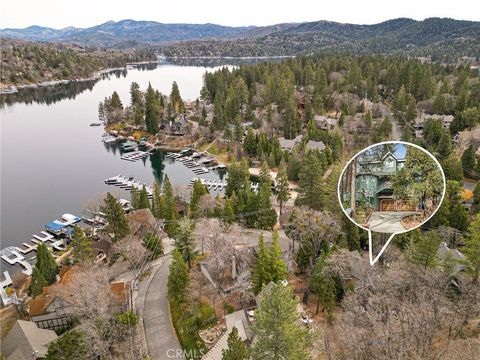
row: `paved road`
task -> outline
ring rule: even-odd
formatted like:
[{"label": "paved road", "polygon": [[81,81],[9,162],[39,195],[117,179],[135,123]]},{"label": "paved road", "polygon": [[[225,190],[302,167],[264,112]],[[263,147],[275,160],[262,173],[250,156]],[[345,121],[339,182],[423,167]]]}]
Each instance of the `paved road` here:
[{"label": "paved road", "polygon": [[373,212],[370,217],[368,222],[370,230],[377,232],[388,233],[392,233],[401,232],[406,230],[403,226],[400,221],[403,218],[407,216],[421,213],[413,211],[409,211],[389,212],[385,211],[377,212]]},{"label": "paved road", "polygon": [[172,260],[171,256],[167,255],[161,265],[155,271],[146,291],[143,309],[143,320],[148,351],[149,356],[153,359],[163,360],[171,358],[176,359],[183,359],[180,345],[176,336],[170,317],[167,295],[168,268]]},{"label": "paved road", "polygon": [[402,131],[400,127],[390,111],[386,105],[382,103],[379,103],[380,109],[384,117],[386,118],[391,122],[392,126],[392,140],[400,140],[402,137]]}]

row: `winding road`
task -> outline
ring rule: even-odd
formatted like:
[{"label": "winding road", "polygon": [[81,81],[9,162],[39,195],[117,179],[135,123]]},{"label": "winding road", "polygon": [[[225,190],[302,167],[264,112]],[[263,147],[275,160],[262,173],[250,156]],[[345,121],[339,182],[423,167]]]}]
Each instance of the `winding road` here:
[{"label": "winding road", "polygon": [[[160,265],[153,269],[154,272],[144,290],[142,319],[149,356],[153,359],[157,360],[172,359],[184,359],[183,355],[182,348],[178,341],[171,321],[167,296],[167,286],[169,267],[172,261],[171,255],[166,255]],[[142,301],[142,297],[139,297],[139,301]]]}]

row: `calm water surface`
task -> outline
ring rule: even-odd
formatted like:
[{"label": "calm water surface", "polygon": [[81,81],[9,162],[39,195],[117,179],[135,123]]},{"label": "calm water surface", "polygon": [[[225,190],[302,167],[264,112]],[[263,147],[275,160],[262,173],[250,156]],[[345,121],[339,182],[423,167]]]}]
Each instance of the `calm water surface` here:
[{"label": "calm water surface", "polygon": [[[31,235],[43,231],[43,225],[65,213],[83,215],[88,202],[99,198],[108,191],[118,191],[122,197],[128,198],[128,193],[115,187],[105,185],[104,180],[120,173],[134,177],[141,182],[152,183],[155,178],[161,178],[167,173],[173,184],[186,183],[195,175],[180,163],[174,163],[161,153],[153,155],[144,161],[132,162],[121,160],[119,152],[106,147],[101,141],[103,127],[89,127],[90,122],[98,121],[98,103],[116,90],[124,104],[129,104],[129,86],[132,81],[137,81],[143,90],[149,82],[163,93],[169,94],[172,82],[177,80],[183,99],[194,99],[198,97],[202,84],[202,73],[215,68],[200,66],[180,66],[168,64],[160,64],[139,69],[117,72],[101,80],[82,83],[75,83],[47,89],[29,90],[18,94],[3,96],[0,112],[1,123],[1,247],[20,244],[31,239]],[[206,178],[218,178],[218,174],[211,173],[200,176]]]}]

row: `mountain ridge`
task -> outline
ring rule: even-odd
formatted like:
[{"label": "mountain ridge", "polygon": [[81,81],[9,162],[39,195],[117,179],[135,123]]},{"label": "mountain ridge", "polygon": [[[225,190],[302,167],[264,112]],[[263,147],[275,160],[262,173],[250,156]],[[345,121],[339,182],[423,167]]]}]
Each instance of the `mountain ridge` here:
[{"label": "mountain ridge", "polygon": [[264,56],[293,55],[315,51],[344,51],[352,53],[381,53],[404,52],[409,55],[427,56],[433,53],[440,58],[447,56],[477,56],[480,51],[480,22],[442,18],[428,18],[420,21],[408,18],[396,18],[373,24],[351,24],[324,20],[296,23],[283,23],[266,26],[248,26],[234,27],[208,23],[202,24],[162,23],[154,21],[125,19],[118,21],[110,21],[87,28],[68,27],[61,29],[54,29],[35,25],[22,29],[0,29],[0,37],[32,41],[59,42],[99,48],[123,49],[147,47],[153,47],[169,56]]}]

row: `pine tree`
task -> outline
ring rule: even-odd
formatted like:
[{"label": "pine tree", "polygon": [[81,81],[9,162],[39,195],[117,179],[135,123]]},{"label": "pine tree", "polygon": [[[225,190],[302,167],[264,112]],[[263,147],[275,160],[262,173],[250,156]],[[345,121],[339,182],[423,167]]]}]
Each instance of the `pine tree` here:
[{"label": "pine tree", "polygon": [[231,331],[229,335],[227,340],[228,348],[222,350],[222,360],[248,360],[250,357],[249,350],[244,341],[239,337],[238,333],[238,329],[234,326]]},{"label": "pine tree", "polygon": [[333,310],[336,302],[335,285],[334,281],[329,275],[324,272],[325,258],[321,257],[317,262],[312,272],[310,283],[310,288],[313,294],[315,294],[317,298],[316,314],[318,314],[320,306],[321,305],[327,312],[330,318],[333,314]]},{"label": "pine tree", "polygon": [[200,180],[196,180],[193,184],[193,188],[192,193],[190,204],[190,210],[193,217],[197,217],[199,209],[198,206],[201,197],[208,193],[208,190],[206,186],[202,184]]},{"label": "pine tree", "polygon": [[256,156],[257,144],[256,138],[252,128],[248,128],[246,138],[245,136],[244,143],[244,148],[246,152],[249,156],[254,157]]},{"label": "pine tree", "polygon": [[39,244],[37,247],[37,261],[35,266],[40,272],[43,278],[49,285],[56,281],[56,276],[59,272],[59,267],[55,260],[55,259],[45,244]]},{"label": "pine tree", "polygon": [[162,200],[162,196],[161,192],[160,185],[156,180],[153,186],[152,211],[152,214],[157,218],[161,218],[163,213],[164,213],[164,203]]},{"label": "pine tree", "polygon": [[412,122],[417,116],[417,111],[415,98],[412,96],[411,96],[408,102],[408,105],[406,110],[405,119],[408,122]]},{"label": "pine tree", "polygon": [[399,112],[405,112],[406,108],[407,100],[407,95],[405,89],[406,88],[402,85],[395,98],[394,105],[395,110]]},{"label": "pine tree", "polygon": [[130,94],[131,102],[131,106],[134,107],[140,108],[140,107],[142,104],[142,99],[139,84],[136,82],[132,82],[130,88]]},{"label": "pine tree", "polygon": [[107,221],[106,229],[108,233],[112,234],[114,242],[124,238],[129,232],[129,226],[124,209],[118,201],[113,195],[108,192],[104,200],[104,205],[100,207],[100,211],[104,213]]},{"label": "pine tree", "polygon": [[178,214],[176,208],[176,204],[175,200],[172,186],[169,180],[168,175],[165,175],[163,183],[163,196],[164,200],[161,201],[165,204],[161,206],[164,210],[163,214],[161,217],[167,221],[167,225],[165,227],[166,232],[170,236],[174,236],[177,228],[176,224],[172,222],[178,218]]},{"label": "pine tree", "polygon": [[425,270],[428,267],[435,267],[438,262],[438,248],[441,242],[441,240],[438,235],[434,231],[430,231],[423,236],[420,240],[416,242],[412,242],[409,247],[409,258],[412,263],[422,266]]},{"label": "pine tree", "polygon": [[152,134],[158,133],[159,129],[159,123],[161,119],[161,113],[162,109],[160,104],[159,99],[155,91],[152,87],[150,82],[146,92],[145,101],[145,120],[147,131]]},{"label": "pine tree", "polygon": [[308,351],[311,340],[308,334],[308,329],[299,324],[297,308],[298,302],[294,296],[291,287],[280,284],[274,285],[268,291],[264,291],[260,296],[260,304],[255,313],[255,321],[252,327],[252,331],[256,339],[252,349],[252,359],[256,360],[265,359],[280,359],[303,360],[311,358]]},{"label": "pine tree", "polygon": [[268,255],[266,247],[265,249],[264,239],[263,232],[259,238],[258,246],[258,250],[255,257],[255,261],[251,272],[252,290],[254,294],[258,294],[262,290],[263,286],[267,285],[271,279],[270,275],[268,271]]},{"label": "pine tree", "polygon": [[183,218],[179,224],[178,231],[175,236],[175,247],[179,252],[187,263],[189,268],[191,268],[192,262],[197,256],[196,246],[194,240],[192,232],[193,232],[193,222],[187,218]]},{"label": "pine tree", "polygon": [[237,163],[233,163],[229,166],[228,171],[227,184],[225,193],[227,197],[231,196],[235,192],[238,194],[240,190],[245,189],[248,173],[245,173],[244,169],[242,168],[241,164]]},{"label": "pine tree", "polygon": [[69,360],[73,359],[80,360],[87,360],[92,358],[89,352],[88,346],[85,340],[85,334],[81,331],[74,329],[69,331],[68,331],[61,336],[55,341],[51,342],[48,347],[48,351],[45,358],[47,360]]},{"label": "pine tree", "polygon": [[305,205],[317,210],[321,210],[322,204],[321,204],[323,195],[322,184],[323,168],[320,160],[315,151],[309,151],[305,156],[299,175],[299,181],[298,196],[296,200],[296,205]]},{"label": "pine tree", "polygon": [[43,292],[43,288],[48,286],[49,284],[44,278],[43,276],[37,267],[38,266],[34,266],[32,272],[32,276],[31,281],[28,292],[30,296],[34,298],[35,297]]},{"label": "pine tree", "polygon": [[171,302],[183,303],[185,299],[188,292],[189,282],[189,274],[187,265],[183,259],[181,254],[178,250],[174,250],[172,254],[173,260],[169,267],[169,272],[167,286],[168,297]]},{"label": "pine tree", "polygon": [[449,157],[452,151],[452,146],[450,137],[448,133],[447,132],[443,132],[438,143],[437,150],[440,159],[445,159]]},{"label": "pine tree", "polygon": [[179,89],[177,84],[175,80],[172,84],[172,87],[170,97],[170,101],[172,105],[173,109],[176,113],[183,113],[185,110],[185,106],[183,101],[180,95]]},{"label": "pine tree", "polygon": [[472,176],[472,173],[475,168],[476,164],[475,157],[476,157],[475,152],[476,150],[474,145],[472,143],[465,151],[462,156],[461,159],[463,171],[466,177]]},{"label": "pine tree", "polygon": [[123,110],[123,105],[117,92],[115,90],[112,94],[110,104],[111,109],[114,110]]},{"label": "pine tree", "polygon": [[145,185],[142,188],[142,189],[139,194],[139,202],[138,209],[150,209],[151,206],[147,191]]},{"label": "pine tree", "polygon": [[278,172],[276,180],[276,184],[277,200],[279,204],[280,210],[280,216],[283,212],[283,206],[288,200],[290,196],[289,187],[289,183],[287,175],[286,170],[283,163],[281,163]]},{"label": "pine tree", "polygon": [[464,264],[466,268],[465,270],[471,275],[474,284],[478,284],[479,279],[480,275],[480,214],[477,214],[475,218],[471,223],[468,229],[469,233],[464,241],[464,245],[461,250],[465,256]]},{"label": "pine tree", "polygon": [[269,247],[267,256],[268,258],[268,270],[270,274],[271,280],[276,283],[287,278],[287,267],[285,263],[282,259],[282,252],[278,241],[279,237],[278,229],[275,229],[273,233],[272,243]]},{"label": "pine tree", "polygon": [[90,237],[86,237],[82,229],[78,226],[74,226],[73,231],[72,240],[73,254],[74,258],[77,262],[81,262],[91,260],[93,255],[92,252],[92,241]]},{"label": "pine tree", "polygon": [[232,198],[235,196],[233,194],[231,198],[229,198],[225,199],[223,214],[224,220],[227,223],[233,223],[233,222],[235,218],[235,214],[233,206],[233,202]]}]

